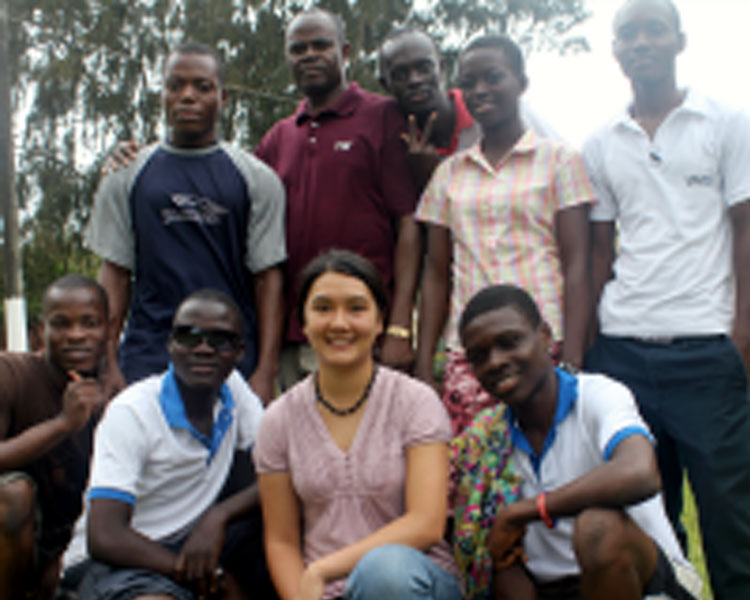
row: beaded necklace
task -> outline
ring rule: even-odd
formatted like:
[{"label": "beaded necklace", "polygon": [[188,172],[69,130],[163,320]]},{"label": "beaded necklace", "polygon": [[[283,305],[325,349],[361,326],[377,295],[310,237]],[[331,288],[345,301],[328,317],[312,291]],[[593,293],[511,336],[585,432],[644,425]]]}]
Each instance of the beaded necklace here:
[{"label": "beaded necklace", "polygon": [[319,374],[315,373],[314,383],[314,387],[316,399],[319,402],[330,412],[337,416],[347,416],[357,411],[362,405],[367,398],[369,394],[375,379],[377,371],[377,366],[374,366],[372,374],[361,396],[354,404],[347,408],[342,409],[338,408],[330,403],[324,398],[320,389],[319,378]]}]

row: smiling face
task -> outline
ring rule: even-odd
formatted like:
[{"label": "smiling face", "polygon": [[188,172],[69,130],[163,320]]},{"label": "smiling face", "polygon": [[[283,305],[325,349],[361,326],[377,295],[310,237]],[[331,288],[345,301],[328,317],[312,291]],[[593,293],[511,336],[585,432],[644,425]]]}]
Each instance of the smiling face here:
[{"label": "smiling face", "polygon": [[289,26],[286,35],[286,57],[294,80],[299,90],[312,99],[323,98],[345,85],[344,63],[349,51],[349,46],[340,39],[340,35],[330,15],[322,12],[305,13],[294,19]]},{"label": "smiling face", "polygon": [[614,23],[615,38],[613,42],[613,52],[620,65],[623,72],[633,83],[649,85],[667,79],[673,79],[675,75],[675,58],[683,50],[685,42],[684,36],[679,29],[678,17],[673,7],[662,0],[635,0],[625,4],[617,14]]},{"label": "smiling face", "polygon": [[303,330],[321,365],[335,367],[357,367],[372,360],[372,351],[376,339],[383,329],[383,319],[375,300],[367,285],[359,278],[328,270],[318,277],[312,284],[307,295],[304,306],[304,325]]},{"label": "smiling face", "polygon": [[496,129],[508,124],[514,124],[519,119],[518,102],[527,85],[526,77],[514,71],[513,66],[502,49],[490,47],[478,47],[464,53],[459,61],[459,76],[458,83],[464,97],[467,107],[474,118],[481,126],[483,130]]},{"label": "smiling face", "polygon": [[441,60],[431,39],[425,34],[414,31],[405,33],[385,42],[381,50],[382,84],[395,98],[404,113],[424,116],[437,109],[446,96],[442,81]]},{"label": "smiling face", "polygon": [[169,132],[169,141],[177,147],[202,147],[216,143],[216,126],[224,94],[220,83],[216,59],[210,54],[177,52],[169,56],[165,68],[165,81],[163,91],[163,101]]},{"label": "smiling face", "polygon": [[107,337],[107,312],[99,291],[92,287],[57,288],[53,286],[45,293],[44,324],[45,355],[49,363],[65,372],[72,370],[83,375],[94,375],[105,352]]},{"label": "smiling face", "polygon": [[486,391],[495,398],[513,407],[521,406],[540,389],[552,372],[552,363],[548,351],[551,340],[551,333],[548,326],[542,322],[538,327],[533,327],[522,313],[511,304],[503,307],[479,314],[462,328],[461,338],[468,359],[478,380]]},{"label": "smiling face", "polygon": [[[180,305],[173,321],[173,331],[168,343],[168,348],[177,378],[184,386],[196,388],[219,388],[229,375],[242,356],[242,329],[239,315],[222,302],[213,299],[193,298],[187,300]],[[195,346],[188,336],[177,335],[178,332],[192,331],[200,341]],[[219,344],[220,337],[237,340],[235,344]]]}]

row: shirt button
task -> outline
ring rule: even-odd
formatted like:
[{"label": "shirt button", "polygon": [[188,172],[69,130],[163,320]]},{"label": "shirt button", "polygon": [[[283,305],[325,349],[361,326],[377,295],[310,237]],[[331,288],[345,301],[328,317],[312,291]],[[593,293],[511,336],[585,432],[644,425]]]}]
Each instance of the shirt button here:
[{"label": "shirt button", "polygon": [[319,127],[319,123],[316,121],[312,121],[311,123],[311,127],[315,128]]},{"label": "shirt button", "polygon": [[316,143],[316,137],[312,136],[309,139],[310,143]]}]

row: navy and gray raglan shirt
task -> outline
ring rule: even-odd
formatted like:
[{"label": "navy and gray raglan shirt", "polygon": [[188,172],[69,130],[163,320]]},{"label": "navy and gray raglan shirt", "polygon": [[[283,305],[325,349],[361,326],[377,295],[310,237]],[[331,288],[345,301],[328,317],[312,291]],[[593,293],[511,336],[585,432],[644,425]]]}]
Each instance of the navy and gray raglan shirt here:
[{"label": "navy and gray raglan shirt", "polygon": [[119,350],[119,362],[126,379],[131,382],[164,370],[168,363],[167,342],[175,309],[187,295],[202,288],[217,288],[232,297],[242,310],[245,323],[245,353],[239,368],[247,378],[257,363],[257,327],[254,307],[253,274],[282,263],[286,258],[284,226],[285,198],[283,187],[275,173],[257,158],[233,145],[224,142],[198,149],[180,149],[163,142],[142,149],[130,166],[104,177],[96,194],[86,238],[86,245],[103,259],[129,270],[133,276],[129,318]]}]

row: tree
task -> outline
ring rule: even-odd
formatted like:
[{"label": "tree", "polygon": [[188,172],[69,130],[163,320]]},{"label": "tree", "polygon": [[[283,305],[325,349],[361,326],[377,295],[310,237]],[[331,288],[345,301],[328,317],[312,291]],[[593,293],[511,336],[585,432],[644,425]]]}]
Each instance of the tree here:
[{"label": "tree", "polygon": [[[21,125],[16,148],[18,200],[26,218],[23,228],[23,261],[29,313],[38,311],[42,290],[55,277],[72,269],[94,274],[99,263],[82,248],[82,235],[103,156],[116,139],[153,140],[160,135],[159,67],[169,48],[189,38],[216,46],[226,62],[227,87],[231,94],[221,121],[224,136],[250,148],[275,121],[293,111],[298,99],[290,83],[284,59],[283,25],[308,3],[296,0],[8,0],[10,9],[12,72],[16,122]],[[580,0],[443,0],[417,9],[411,0],[325,0],[319,4],[343,16],[352,47],[350,77],[370,89],[378,89],[374,67],[378,43],[395,24],[418,24],[439,37],[450,57],[470,35],[482,31],[509,31],[529,49],[541,45],[564,49],[585,47],[585,41],[567,36],[573,26],[587,16]]]}]

